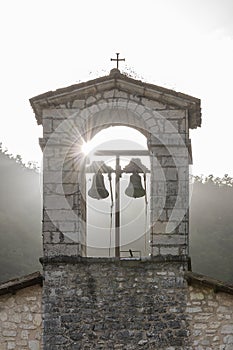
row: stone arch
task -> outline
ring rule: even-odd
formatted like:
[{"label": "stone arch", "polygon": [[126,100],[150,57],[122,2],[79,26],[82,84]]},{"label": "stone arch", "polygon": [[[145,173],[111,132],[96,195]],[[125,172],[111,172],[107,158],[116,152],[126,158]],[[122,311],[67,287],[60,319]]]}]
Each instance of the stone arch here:
[{"label": "stone arch", "polygon": [[[135,129],[145,136],[148,145],[151,138],[151,131],[155,129],[152,127],[157,128],[156,119],[153,126],[153,111],[151,111],[147,108],[140,105],[132,101],[130,104],[125,101],[120,101],[117,105],[113,106],[112,103],[108,103],[96,105],[97,109],[93,114],[93,107],[91,106],[82,111],[81,111],[80,115],[76,117],[76,125],[78,125],[80,134],[82,138],[87,142],[91,140],[97,133],[111,126],[124,126]],[[80,183],[82,183],[83,188],[81,192],[86,193],[86,190],[84,182],[84,174],[81,173]],[[86,205],[84,199],[83,203],[85,216],[84,220],[86,223]],[[152,226],[151,219],[149,223],[149,228],[153,227]],[[150,155],[150,164],[153,158]],[[86,238],[87,233],[85,228],[85,236]],[[148,125],[147,120],[150,120]],[[149,202],[151,201],[149,197]],[[151,189],[151,183],[150,186]]]},{"label": "stone arch", "polygon": [[83,122],[79,124],[81,134],[85,141],[89,141],[100,131],[111,126],[125,126],[133,128],[139,131],[148,139],[151,132],[150,129],[145,120],[142,119],[140,115],[135,112],[135,111],[128,108],[127,104],[125,109],[121,107],[117,109],[111,107],[107,105],[105,109],[96,112],[96,113],[88,115],[88,116]]}]

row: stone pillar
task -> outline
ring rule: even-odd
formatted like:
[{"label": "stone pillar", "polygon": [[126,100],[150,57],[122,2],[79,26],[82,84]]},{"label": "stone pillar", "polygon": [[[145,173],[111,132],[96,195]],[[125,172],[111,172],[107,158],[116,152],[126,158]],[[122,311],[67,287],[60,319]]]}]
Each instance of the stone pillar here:
[{"label": "stone pillar", "polygon": [[[189,182],[189,166],[188,143],[188,137],[187,128],[184,127],[187,120],[185,111],[166,111],[167,118],[163,120],[165,132],[157,137],[151,136],[148,142],[149,148],[152,154],[151,159],[151,246],[152,250],[151,252],[153,256],[159,255],[188,256],[188,230]],[[162,115],[166,114],[163,111]]]},{"label": "stone pillar", "polygon": [[[82,243],[81,235],[84,236],[81,230],[84,229],[82,222],[85,218],[85,212],[81,194],[83,183],[81,174],[79,167],[81,162],[80,155],[81,153],[78,144],[74,145],[70,136],[70,123],[72,126],[72,120],[67,121],[65,117],[61,112],[59,113],[55,110],[45,110],[43,116],[43,128],[44,136],[43,140],[44,144],[43,151],[43,224],[42,228],[43,232],[43,242],[44,256],[79,256],[82,252]],[[73,156],[75,151],[78,157]]]}]

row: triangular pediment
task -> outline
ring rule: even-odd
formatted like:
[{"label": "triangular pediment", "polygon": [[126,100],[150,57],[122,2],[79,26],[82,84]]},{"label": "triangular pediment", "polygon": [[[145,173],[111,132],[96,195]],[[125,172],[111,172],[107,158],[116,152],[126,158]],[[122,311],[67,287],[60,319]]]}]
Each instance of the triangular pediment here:
[{"label": "triangular pediment", "polygon": [[[178,92],[134,79],[120,73],[120,71],[116,69],[112,69],[109,75],[85,82],[73,85],[53,91],[50,91],[32,98],[29,100],[35,113],[38,124],[41,124],[42,120],[42,113],[43,109],[54,108],[78,108],[74,101],[83,101],[83,107],[85,106],[85,102],[90,96],[94,97],[100,93],[116,90],[133,95],[140,101],[142,98],[156,102],[168,108],[179,109],[186,109],[189,113],[189,128],[195,128],[201,125],[201,115],[200,100],[194,97]],[[115,98],[113,94],[111,98]]]}]

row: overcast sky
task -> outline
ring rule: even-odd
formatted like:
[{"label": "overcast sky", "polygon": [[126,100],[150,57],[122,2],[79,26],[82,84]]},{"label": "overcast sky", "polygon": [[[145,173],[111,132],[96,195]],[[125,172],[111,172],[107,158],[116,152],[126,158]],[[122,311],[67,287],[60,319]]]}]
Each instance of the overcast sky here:
[{"label": "overcast sky", "polygon": [[110,59],[118,51],[127,61],[120,66],[122,70],[132,70],[146,81],[201,98],[203,125],[191,133],[194,159],[193,173],[221,175],[227,173],[233,176],[233,137],[232,133],[233,125],[232,101],[233,81],[233,0],[146,0],[142,1],[120,0],[116,1],[108,0],[90,1],[56,0],[8,0],[0,3],[1,62],[0,69],[1,99],[0,140],[10,153],[22,155],[25,161],[31,160],[40,161],[41,153],[37,140],[41,135],[41,128],[37,124],[28,100],[32,97],[45,92],[70,85],[85,80],[108,74],[113,65]]}]

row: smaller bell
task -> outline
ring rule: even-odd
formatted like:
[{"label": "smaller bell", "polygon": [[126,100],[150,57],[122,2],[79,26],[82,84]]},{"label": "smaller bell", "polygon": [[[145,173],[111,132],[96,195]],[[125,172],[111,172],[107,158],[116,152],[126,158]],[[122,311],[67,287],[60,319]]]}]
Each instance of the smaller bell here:
[{"label": "smaller bell", "polygon": [[103,174],[99,171],[98,172],[98,173],[93,176],[93,180],[92,185],[88,192],[88,194],[91,198],[98,199],[104,199],[108,197],[109,195],[109,193],[105,187]]},{"label": "smaller bell", "polygon": [[139,198],[145,196],[146,192],[144,188],[142,186],[141,180],[141,176],[137,173],[135,173],[130,176],[130,181],[128,186],[125,191],[125,194],[130,197],[137,198]]}]

